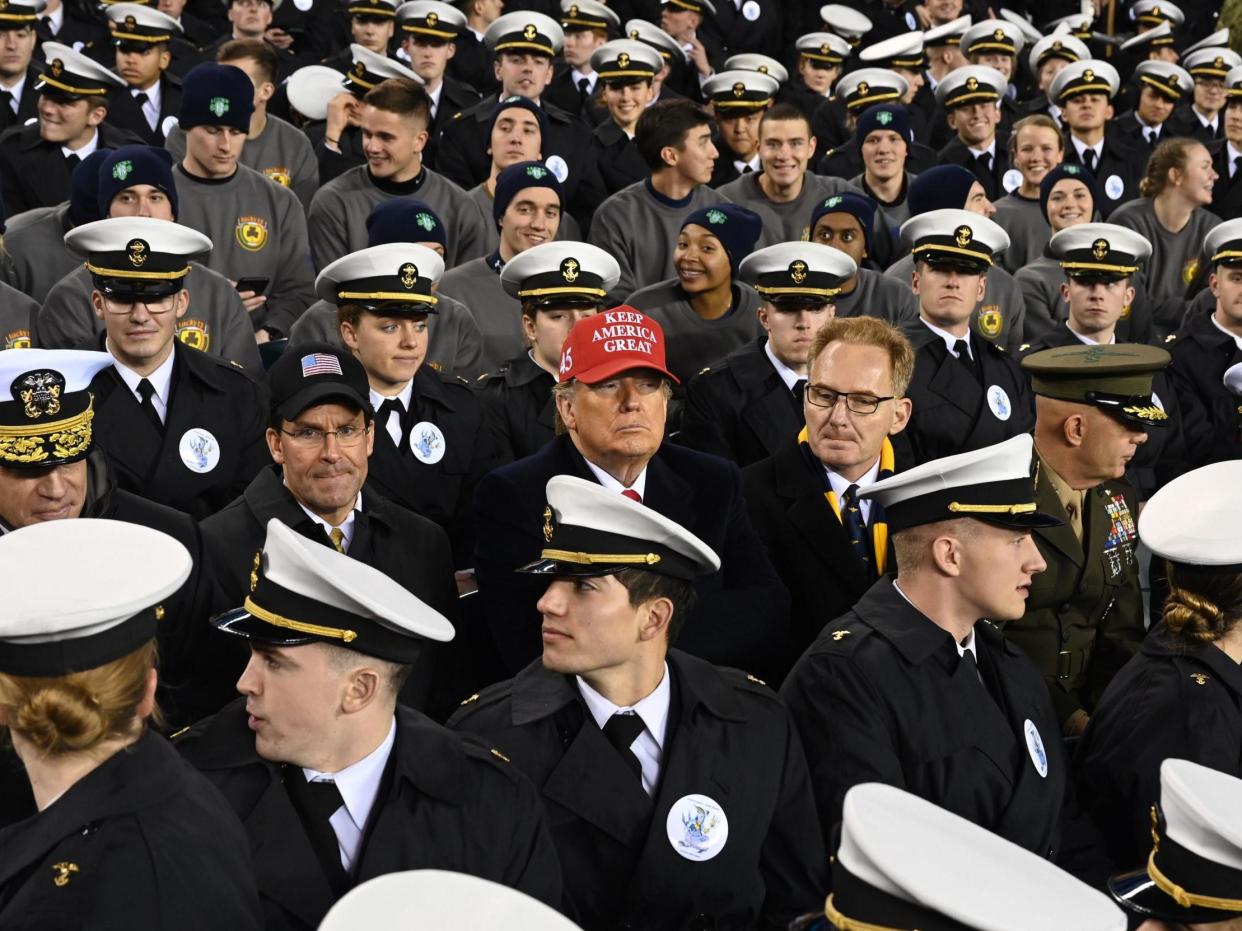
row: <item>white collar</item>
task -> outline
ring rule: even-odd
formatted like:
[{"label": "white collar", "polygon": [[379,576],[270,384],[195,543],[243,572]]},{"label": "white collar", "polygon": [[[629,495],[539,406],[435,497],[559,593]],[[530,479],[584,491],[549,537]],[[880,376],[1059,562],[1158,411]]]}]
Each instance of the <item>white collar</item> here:
[{"label": "white collar", "polygon": [[1060,117],[1062,110],[1058,105],[1050,101],[1048,104],[1048,114],[1059,122],[1060,122]]},{"label": "white collar", "polygon": [[981,149],[976,147],[970,146],[967,147],[974,157],[979,157],[986,153],[995,159],[996,139],[994,135],[989,145]]},{"label": "white collar", "polygon": [[807,379],[790,368],[777,358],[771,348],[771,342],[770,337],[764,341],[764,352],[779,376],[789,390],[793,391],[794,385],[800,380],[805,382]]},{"label": "white collar", "polygon": [[1134,114],[1134,118],[1142,130],[1156,130],[1158,134],[1163,124],[1148,124],[1141,118],[1136,110]]},{"label": "white collar", "polygon": [[1233,166],[1235,159],[1242,155],[1242,151],[1240,151],[1235,147],[1231,141],[1226,140],[1227,157],[1229,167]]},{"label": "white collar", "polygon": [[922,323],[930,329],[944,341],[949,352],[956,357],[955,344],[960,340],[965,340],[971,359],[975,358],[975,353],[969,328],[964,336],[959,337],[929,322],[926,318],[920,317]]},{"label": "white collar", "polygon": [[67,157],[71,155],[76,155],[82,160],[95,152],[99,144],[99,133],[97,129],[93,131],[92,139],[82,147],[76,150],[66,146],[61,147],[62,154]]},{"label": "white collar", "polygon": [[53,12],[41,14],[47,16],[51,21],[51,30],[54,36],[58,34],[63,26],[65,14],[65,8],[63,3]]},{"label": "white collar", "polygon": [[1214,117],[1209,120],[1200,113],[1196,107],[1192,105],[1191,109],[1197,120],[1203,127],[1208,128],[1215,132],[1219,123],[1220,118],[1219,113]]},{"label": "white collar", "polygon": [[576,68],[571,68],[571,79],[575,89],[579,87],[582,79],[588,80],[588,90],[593,90],[598,76],[593,70],[583,71]]},{"label": "white collar", "polygon": [[1084,152],[1089,149],[1095,153],[1097,160],[1097,164],[1101,155],[1104,141],[1102,137],[1100,142],[1093,146],[1089,146],[1071,133],[1070,138],[1081,161],[1085,161],[1083,157]]},{"label": "white collar", "polygon": [[167,358],[159,367],[147,376],[140,375],[118,361],[112,351],[109,343],[105,340],[105,347],[113,359],[113,366],[122,380],[134,395],[139,398],[138,385],[144,377],[150,382],[159,401],[167,408],[169,401],[170,388],[175,356],[175,347],[171,347]]},{"label": "white collar", "polygon": [[[959,642],[954,638],[954,644],[959,656],[962,657],[968,651],[970,651],[978,666],[978,657],[975,634],[975,629],[973,625],[971,630],[964,642]],[[894,580],[893,587],[909,605],[917,611],[921,611],[909,598]]]},{"label": "white collar", "polygon": [[[857,480],[852,482],[825,466],[823,467],[831,488],[836,497],[838,502],[842,501],[846,491],[851,485],[855,485],[861,490],[868,487],[877,481],[880,467],[880,461],[878,457],[871,468]],[[872,501],[866,497],[858,501],[863,517],[864,523],[869,522]]]},{"label": "white collar", "polygon": [[1210,318],[1214,326],[1234,340],[1240,350],[1242,350],[1242,337],[1237,336],[1228,330],[1217,321],[1215,317],[1215,312],[1213,311]]},{"label": "white collar", "polygon": [[[1087,345],[1100,345],[1099,341],[1079,333],[1069,326],[1068,320],[1065,327],[1081,342]],[[1115,344],[1116,340],[1115,330],[1107,345]]]},{"label": "white collar", "polygon": [[396,396],[387,396],[377,393],[373,388],[369,389],[369,397],[373,408],[378,415],[380,406],[387,400],[396,399],[400,401],[407,412],[410,410],[413,390],[412,379],[406,385]]},{"label": "white collar", "polygon": [[161,100],[161,82],[158,76],[150,88],[141,88],[130,86],[128,87],[132,97],[141,92],[146,94],[150,103],[158,107]]},{"label": "white collar", "polygon": [[733,163],[740,173],[745,173],[744,168],[748,166],[755,172],[759,172],[761,165],[761,160],[759,154],[757,154],[748,160],[735,159]]},{"label": "white collar", "polygon": [[467,26],[468,30],[475,35],[476,38],[482,43],[484,39],[485,33],[477,30],[470,26]]},{"label": "white collar", "polygon": [[12,95],[15,106],[21,101],[27,76],[27,72],[23,71],[15,82],[10,86],[5,86],[0,83],[0,90],[8,91]]},{"label": "white collar", "polygon": [[[343,536],[342,545],[347,551],[352,540],[356,516],[363,506],[361,490],[360,489],[352,509],[339,527],[335,528],[305,506],[299,498],[293,497],[300,507],[309,518],[330,534],[332,529],[340,529]],[[287,489],[287,483],[284,483]]]},{"label": "white collar", "polygon": [[438,107],[444,88],[444,82],[442,77],[437,86],[432,90],[425,86],[424,89],[431,100],[433,107]]},{"label": "white collar", "polygon": [[376,749],[360,760],[335,773],[328,773],[302,768],[307,783],[326,779],[335,783],[350,817],[360,830],[364,829],[376,800],[385,767],[395,743],[396,723],[394,715],[386,737]]},{"label": "white collar", "polygon": [[580,675],[575,677],[579,690],[596,724],[602,729],[616,712],[633,712],[641,718],[647,730],[662,750],[664,744],[671,698],[670,674],[666,662],[660,682],[650,694],[631,706],[626,707],[618,706],[592,688]]},{"label": "white collar", "polygon": [[[627,488],[609,474],[586,458],[586,464],[604,488],[617,494],[621,494]],[[647,467],[645,466],[629,488],[634,491],[645,500],[645,484]]]}]

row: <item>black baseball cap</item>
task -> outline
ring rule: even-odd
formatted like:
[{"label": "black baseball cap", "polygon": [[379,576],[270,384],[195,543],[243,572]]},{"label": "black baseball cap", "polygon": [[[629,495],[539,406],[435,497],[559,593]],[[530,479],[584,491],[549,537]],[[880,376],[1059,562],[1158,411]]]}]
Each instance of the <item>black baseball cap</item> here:
[{"label": "black baseball cap", "polygon": [[283,353],[267,372],[271,394],[271,412],[286,420],[293,420],[309,407],[332,400],[343,401],[361,409],[368,418],[373,416],[366,373],[361,363],[349,353],[326,342],[305,343]]}]

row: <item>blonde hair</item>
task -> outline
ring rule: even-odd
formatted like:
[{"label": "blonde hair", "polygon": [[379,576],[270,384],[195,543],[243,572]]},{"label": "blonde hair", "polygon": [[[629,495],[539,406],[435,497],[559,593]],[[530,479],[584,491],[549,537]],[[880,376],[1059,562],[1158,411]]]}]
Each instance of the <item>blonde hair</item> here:
[{"label": "blonde hair", "polygon": [[[98,667],[57,677],[31,677],[0,674],[0,705],[11,730],[19,734],[41,752],[49,755],[89,751],[108,739],[129,736],[134,733],[139,708],[146,696],[149,671],[154,668],[157,656],[156,642],[151,640],[131,653]],[[160,719],[157,709],[152,713],[158,725]]]},{"label": "blonde hair", "polygon": [[1169,172],[1174,169],[1184,172],[1188,164],[1191,148],[1203,145],[1196,139],[1182,137],[1163,140],[1157,145],[1148,159],[1144,176],[1139,183],[1139,192],[1145,198],[1155,198],[1169,186]]},{"label": "blonde hair", "polygon": [[901,331],[881,319],[866,316],[847,318],[834,318],[823,325],[814,336],[808,359],[808,372],[812,369],[819,354],[830,344],[834,342],[874,346],[886,351],[890,361],[893,394],[898,397],[904,396],[913,374],[915,354],[910,342]]},{"label": "blonde hair", "polygon": [[1242,574],[1230,571],[1224,572],[1204,567],[1194,567],[1169,563],[1168,569],[1169,593],[1163,607],[1163,620],[1169,632],[1189,643],[1208,643],[1218,640],[1231,629],[1242,615]]},{"label": "blonde hair", "polygon": [[1043,113],[1036,113],[1023,118],[1013,125],[1008,142],[1008,151],[1011,161],[1016,155],[1019,133],[1023,130],[1029,128],[1039,128],[1051,131],[1056,137],[1058,151],[1064,152],[1064,140],[1059,126],[1053,118]]}]

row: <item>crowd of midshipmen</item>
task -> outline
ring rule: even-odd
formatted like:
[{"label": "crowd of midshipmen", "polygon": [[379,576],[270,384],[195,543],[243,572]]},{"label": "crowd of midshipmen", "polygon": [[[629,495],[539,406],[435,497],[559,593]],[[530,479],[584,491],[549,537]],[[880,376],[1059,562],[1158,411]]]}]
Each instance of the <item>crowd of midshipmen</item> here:
[{"label": "crowd of midshipmen", "polygon": [[[158,3],[0,0],[0,586],[0,717],[17,752],[0,751],[0,927],[315,927],[350,890],[381,875],[426,868],[469,873],[541,899],[585,928],[1235,927],[1241,916],[1242,714],[1242,502],[1242,57],[1230,48],[1230,3],[1078,2],[678,0],[162,0]],[[179,865],[124,874],[115,859],[136,846]]]}]

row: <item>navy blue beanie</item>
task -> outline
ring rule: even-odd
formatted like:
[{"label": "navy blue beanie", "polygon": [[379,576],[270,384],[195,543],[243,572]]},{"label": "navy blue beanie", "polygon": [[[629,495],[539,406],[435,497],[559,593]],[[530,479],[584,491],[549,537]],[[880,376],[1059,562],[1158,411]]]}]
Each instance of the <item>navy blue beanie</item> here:
[{"label": "navy blue beanie", "polygon": [[533,187],[545,187],[555,191],[563,207],[564,201],[564,193],[560,182],[552,171],[540,161],[525,161],[516,163],[502,170],[496,180],[493,208],[493,216],[498,228],[500,220],[516,195],[522,190]]},{"label": "navy blue beanie", "polygon": [[808,228],[809,233],[813,232],[816,224],[821,217],[833,213],[848,213],[855,217],[863,230],[867,255],[872,255],[871,237],[877,206],[876,202],[866,195],[850,192],[843,192],[830,196],[819,202],[813,210]]},{"label": "navy blue beanie", "polygon": [[76,166],[71,177],[70,203],[69,212],[71,221],[77,226],[96,221],[102,218],[99,200],[99,167],[113,153],[111,149],[101,148],[90,154]]},{"label": "navy blue beanie", "polygon": [[419,200],[403,198],[392,198],[383,201],[372,210],[366,221],[369,247],[394,243],[413,243],[434,242],[447,250],[447,241],[444,226],[438,215],[426,204]]},{"label": "navy blue beanie", "polygon": [[970,170],[958,165],[938,165],[918,175],[909,186],[907,201],[911,218],[937,209],[964,209],[972,186],[977,182],[977,177]]},{"label": "navy blue beanie", "polygon": [[909,113],[904,105],[889,103],[881,103],[868,107],[857,119],[855,138],[860,148],[867,135],[874,130],[888,130],[898,133],[909,145],[913,140]]},{"label": "navy blue beanie", "polygon": [[1091,173],[1081,166],[1073,163],[1063,163],[1047,173],[1041,182],[1040,187],[1040,211],[1042,216],[1047,218],[1047,203],[1052,190],[1056,183],[1064,179],[1072,179],[1082,182],[1090,191],[1092,198],[1092,215],[1098,208],[1100,199],[1098,186]]},{"label": "navy blue beanie", "polygon": [[98,200],[100,213],[107,216],[113,198],[125,189],[138,184],[146,184],[163,191],[170,201],[174,220],[178,217],[178,196],[172,172],[173,159],[170,153],[163,149],[144,145],[128,145],[113,151],[101,164],[98,173]]},{"label": "navy blue beanie", "polygon": [[203,62],[191,69],[182,80],[182,97],[178,123],[184,131],[202,125],[228,126],[248,133],[250,118],[254,109],[254,86],[247,74],[236,66],[211,62]]},{"label": "navy blue beanie", "polygon": [[540,128],[542,151],[542,140],[548,139],[548,129],[546,116],[543,110],[539,105],[527,98],[516,95],[501,100],[493,109],[488,126],[488,141],[489,147],[492,132],[501,113],[508,109],[517,108],[526,110],[536,117]]},{"label": "navy blue beanie", "polygon": [[725,202],[702,208],[688,215],[682,223],[682,229],[691,224],[703,227],[719,239],[729,256],[732,273],[736,275],[740,264],[754,249],[763,228],[762,221],[758,214],[738,204]]}]

